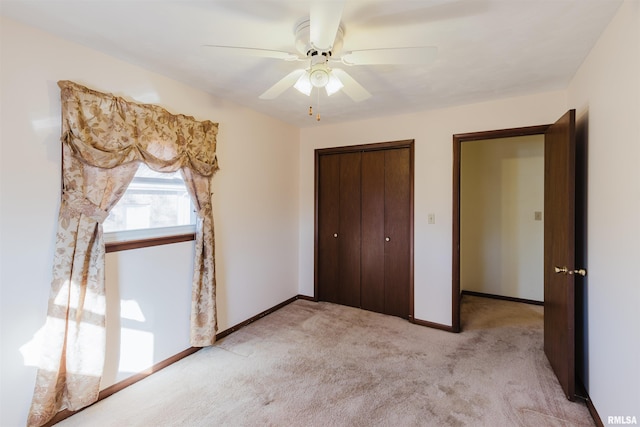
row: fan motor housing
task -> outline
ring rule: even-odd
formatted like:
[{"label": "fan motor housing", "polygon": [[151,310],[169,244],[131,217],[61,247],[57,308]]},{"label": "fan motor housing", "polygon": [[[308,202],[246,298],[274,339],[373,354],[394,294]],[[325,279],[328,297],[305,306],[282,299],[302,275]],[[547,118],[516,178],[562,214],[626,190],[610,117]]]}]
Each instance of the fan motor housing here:
[{"label": "fan motor housing", "polygon": [[296,50],[305,56],[311,57],[320,55],[325,57],[324,62],[331,56],[336,54],[341,50],[343,45],[344,29],[341,23],[340,24],[332,47],[328,50],[319,50],[314,47],[310,41],[310,22],[309,18],[303,18],[296,26],[294,30],[295,38],[295,44]]}]

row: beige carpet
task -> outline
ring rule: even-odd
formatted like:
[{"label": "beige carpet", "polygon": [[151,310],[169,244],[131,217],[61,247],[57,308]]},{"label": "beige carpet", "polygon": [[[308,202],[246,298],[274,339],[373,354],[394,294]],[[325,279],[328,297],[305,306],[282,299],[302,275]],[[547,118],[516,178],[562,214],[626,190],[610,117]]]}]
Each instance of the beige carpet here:
[{"label": "beige carpet", "polygon": [[455,334],[414,325],[401,319],[343,306],[299,300],[221,340],[217,345],[200,351],[58,424],[62,426],[413,426],[585,426],[594,425],[584,404],[567,401],[542,351],[542,307],[476,297],[464,296],[462,310],[464,332]]}]

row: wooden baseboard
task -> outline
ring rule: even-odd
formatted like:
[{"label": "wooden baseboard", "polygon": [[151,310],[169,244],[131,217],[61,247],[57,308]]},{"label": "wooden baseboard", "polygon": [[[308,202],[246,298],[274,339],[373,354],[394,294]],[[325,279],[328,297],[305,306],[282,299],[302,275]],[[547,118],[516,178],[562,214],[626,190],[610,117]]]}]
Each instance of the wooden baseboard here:
[{"label": "wooden baseboard", "polygon": [[[59,412],[48,422],[41,427],[50,427],[71,416],[83,410],[125,388],[174,363],[202,349],[198,347],[191,347],[156,364],[152,367],[131,377],[110,386],[100,392],[97,401],[86,407],[76,411],[63,410]],[[221,339],[265,316],[274,312],[298,299],[315,302],[318,301],[313,297],[299,294],[280,303],[234,326],[216,334],[216,339]],[[578,396],[584,400],[589,411],[597,427],[605,427],[597,411],[583,385],[580,390],[584,396]],[[422,320],[413,318],[411,322],[418,325],[450,332],[460,332],[451,326]],[[523,302],[531,304],[542,305],[540,302],[480,293],[469,291],[462,291],[462,295],[466,294],[476,296],[509,300],[510,301]]]},{"label": "wooden baseboard", "polygon": [[418,325],[436,329],[443,330],[449,332],[456,333],[460,331],[458,330],[457,330],[451,326],[433,322],[417,319],[413,318],[411,322]]},{"label": "wooden baseboard", "polygon": [[[427,321],[414,318],[407,319],[412,323],[422,326],[442,330],[449,332],[456,333],[460,332],[460,331],[451,326]],[[318,302],[317,298],[302,295],[298,295],[295,299],[302,299],[310,301]]]},{"label": "wooden baseboard", "polygon": [[102,400],[123,389],[145,378],[154,373],[159,371],[184,358],[200,350],[200,347],[191,347],[158,363],[149,369],[138,373],[124,380],[110,386],[100,392],[98,400]]},{"label": "wooden baseboard", "polygon": [[301,297],[297,295],[266,310],[246,320],[223,331],[216,334],[216,339],[220,339],[225,337],[234,332],[246,326],[267,315],[272,313],[298,299]]},{"label": "wooden baseboard", "polygon": [[[191,347],[169,358],[158,363],[146,370],[138,373],[124,380],[110,386],[99,392],[98,399],[94,403],[76,411],[64,410],[59,412],[48,422],[41,427],[50,427],[71,416],[83,410],[125,388],[174,363],[200,350],[200,347]],[[297,295],[264,311],[242,322],[216,334],[216,340],[221,339],[249,324],[285,306],[298,299],[316,301],[311,297],[303,295]]]},{"label": "wooden baseboard", "polygon": [[584,401],[589,411],[589,412],[597,427],[604,427],[604,424],[597,411],[588,393],[581,380],[577,378],[576,381],[576,397],[579,399]]},{"label": "wooden baseboard", "polygon": [[592,417],[597,427],[604,427],[604,425],[592,401],[588,395],[585,402],[590,414]]},{"label": "wooden baseboard", "polygon": [[496,299],[504,300],[509,301],[529,304],[543,306],[545,302],[533,300],[513,297],[498,295],[479,292],[464,290],[461,293],[462,296],[466,295]]},{"label": "wooden baseboard", "polygon": [[99,392],[98,399],[93,403],[79,410],[73,411],[65,409],[57,413],[50,421],[43,425],[43,427],[49,427],[89,407],[98,402],[127,387],[136,383],[152,374],[161,370],[185,357],[186,357],[202,349],[198,347],[191,347],[156,364],[144,371],[138,373],[126,379],[108,387]]}]

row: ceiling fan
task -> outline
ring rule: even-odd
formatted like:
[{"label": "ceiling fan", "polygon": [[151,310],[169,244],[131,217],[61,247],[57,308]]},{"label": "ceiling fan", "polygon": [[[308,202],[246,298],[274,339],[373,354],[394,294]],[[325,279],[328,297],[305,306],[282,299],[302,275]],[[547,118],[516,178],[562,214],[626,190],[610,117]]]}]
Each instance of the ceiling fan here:
[{"label": "ceiling fan", "polygon": [[355,102],[363,101],[372,95],[344,70],[333,66],[334,62],[349,66],[358,65],[402,64],[428,64],[436,58],[437,48],[428,46],[418,47],[389,48],[371,49],[342,52],[344,30],[341,21],[345,0],[329,1],[314,0],[310,4],[310,15],[295,26],[295,48],[299,54],[284,51],[245,47],[213,45],[204,46],[226,52],[291,61],[308,61],[308,66],[291,72],[260,95],[260,99],[274,99],[291,86],[309,96],[314,88],[324,88],[328,96],[341,90]]}]

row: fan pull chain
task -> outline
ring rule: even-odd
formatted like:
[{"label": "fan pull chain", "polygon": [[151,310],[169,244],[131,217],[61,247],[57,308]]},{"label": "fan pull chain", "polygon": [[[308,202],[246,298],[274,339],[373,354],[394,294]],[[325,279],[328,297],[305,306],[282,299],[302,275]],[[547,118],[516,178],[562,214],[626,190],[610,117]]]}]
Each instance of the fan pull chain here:
[{"label": "fan pull chain", "polygon": [[320,108],[320,88],[317,88],[317,108],[318,112],[315,120],[319,122],[321,118],[320,117],[320,112],[319,114]]},{"label": "fan pull chain", "polygon": [[[317,107],[318,112],[316,116],[316,121],[320,121],[321,119],[320,112],[319,114],[320,98],[320,90],[318,87],[317,94],[317,104],[316,109]],[[311,104],[309,107],[308,114],[309,116],[313,116],[313,108]]]},{"label": "fan pull chain", "polygon": [[[311,116],[309,117],[313,116],[313,109],[311,104],[309,107],[308,115]],[[309,68],[310,70],[313,65],[313,62],[311,58],[309,60]],[[310,89],[313,90],[313,87]]]}]

